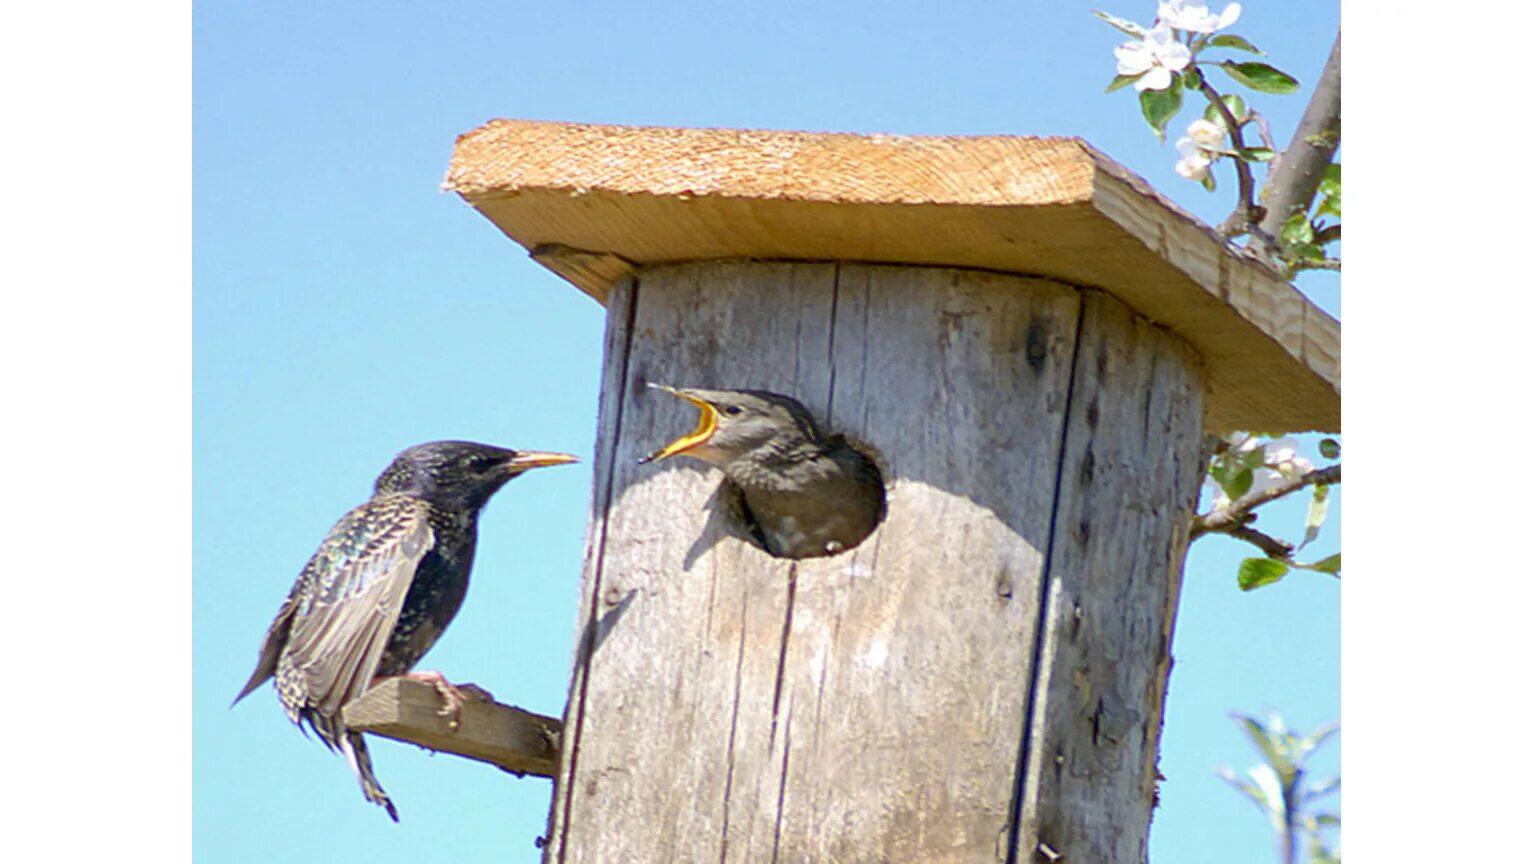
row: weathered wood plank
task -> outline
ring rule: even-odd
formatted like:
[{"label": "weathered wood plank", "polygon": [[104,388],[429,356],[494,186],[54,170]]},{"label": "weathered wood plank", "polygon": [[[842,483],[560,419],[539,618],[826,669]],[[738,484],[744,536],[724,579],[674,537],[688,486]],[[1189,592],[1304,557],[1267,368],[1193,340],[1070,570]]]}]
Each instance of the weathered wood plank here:
[{"label": "weathered wood plank", "polygon": [[[780,641],[786,595],[785,564],[734,538],[707,503],[718,479],[685,460],[640,467],[636,458],[695,422],[687,406],[645,389],[647,380],[686,386],[714,386],[720,381],[791,391],[795,374],[826,389],[833,265],[756,265],[745,273],[730,267],[681,268],[671,281],[641,271],[613,300],[628,304],[630,335],[609,340],[607,370],[621,369],[622,380],[603,387],[605,419],[596,472],[612,485],[604,522],[598,514],[601,547],[587,560],[582,617],[606,637],[580,660],[577,717],[555,803],[558,824],[546,857],[553,861],[693,861],[694,844],[721,844],[725,835],[732,749],[740,742],[754,740],[762,706],[737,695],[736,678],[775,674],[774,648]],[[581,826],[578,846],[567,845],[571,820]],[[759,341],[777,346],[768,356],[754,353]],[[655,830],[634,833],[624,827],[651,823]],[[685,794],[655,795],[657,790],[685,790]],[[753,365],[755,357],[770,357],[771,363]],[[759,290],[769,280],[778,292]],[[622,836],[620,857],[611,849]]]},{"label": "weathered wood plank", "polygon": [[457,730],[439,712],[442,702],[435,688],[428,683],[399,678],[384,681],[344,707],[343,718],[349,728],[492,764],[514,773],[555,777],[561,721],[498,703],[468,700],[463,703]]},{"label": "weathered wood plank", "polygon": [[841,269],[837,308],[833,423],[871,441],[889,466],[892,482],[887,523],[848,558],[812,562],[800,573],[784,682],[784,744],[776,833],[758,835],[759,860],[993,862],[1006,841],[1038,614],[1038,596],[1078,315],[1077,292],[1055,283],[980,272],[845,264]]},{"label": "weathered wood plank", "polygon": [[[611,507],[615,461],[614,457],[626,389],[628,343],[631,337],[636,285],[632,276],[616,281],[608,305],[593,474],[593,485],[587,520],[575,654],[564,714],[564,729],[578,728],[584,719],[588,657],[601,646],[603,633],[619,618],[625,606],[600,603],[602,585],[600,566],[604,554],[607,531],[606,514]],[[568,829],[573,792],[568,781],[579,765],[579,746],[573,735],[561,739],[560,761],[549,818],[548,849],[558,848]]]},{"label": "weathered wood plank", "polygon": [[1202,475],[1200,431],[1195,420],[1201,413],[1203,371],[1197,357],[1178,340],[1135,315],[1124,304],[1100,292],[1085,292],[1082,333],[1071,399],[1056,524],[1051,545],[1035,703],[1029,716],[1020,829],[1010,861],[1057,860],[1036,855],[1043,846],[1067,862],[1144,862],[1148,828],[1156,794],[1156,767],[1174,618],[1188,533]]},{"label": "weathered wood plank", "polygon": [[[548,861],[994,861],[1011,844],[1013,804],[1039,616],[1038,604],[1077,326],[1078,293],[1055,283],[973,271],[742,262],[643,269],[613,297],[615,319],[632,302],[631,338],[609,338],[608,371],[621,367],[622,381],[605,390],[597,476],[611,476],[610,506],[585,581],[585,624],[606,620],[604,641],[579,659]],[[757,386],[791,394],[876,451],[892,482],[888,520],[860,547],[838,557],[791,563],[772,558],[735,535],[713,506],[719,475],[686,460],[640,467],[633,460],[691,424],[690,408],[643,391],[645,381],[702,386]]]}]

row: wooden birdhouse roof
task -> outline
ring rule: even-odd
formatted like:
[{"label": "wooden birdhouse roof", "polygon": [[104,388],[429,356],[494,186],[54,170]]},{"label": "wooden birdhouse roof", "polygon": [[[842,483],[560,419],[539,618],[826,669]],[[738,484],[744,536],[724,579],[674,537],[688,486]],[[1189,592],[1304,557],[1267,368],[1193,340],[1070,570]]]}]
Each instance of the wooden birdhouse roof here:
[{"label": "wooden birdhouse roof", "polygon": [[734,258],[850,261],[977,268],[1050,278],[1110,292],[1147,318],[1184,338],[1205,359],[1209,388],[1205,426],[1210,431],[1338,431],[1340,427],[1339,323],[1265,266],[1221,241],[1208,227],[1084,141],[1075,138],[939,137],[640,127],[498,120],[459,137],[446,183],[540,262],[602,303],[614,281],[643,265]]}]

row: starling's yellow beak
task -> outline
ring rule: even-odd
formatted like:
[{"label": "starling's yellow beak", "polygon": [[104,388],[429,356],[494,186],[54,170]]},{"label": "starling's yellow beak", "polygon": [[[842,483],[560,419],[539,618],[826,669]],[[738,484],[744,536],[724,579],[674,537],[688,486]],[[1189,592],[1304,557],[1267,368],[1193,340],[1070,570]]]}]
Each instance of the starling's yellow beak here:
[{"label": "starling's yellow beak", "polygon": [[718,416],[717,411],[712,404],[687,391],[659,384],[649,383],[649,387],[667,392],[696,406],[699,410],[698,424],[693,431],[679,438],[662,448],[639,460],[640,465],[670,457],[707,442],[712,436],[717,428]]},{"label": "starling's yellow beak", "polygon": [[574,456],[562,453],[530,451],[519,451],[515,457],[507,463],[507,470],[514,472],[519,472],[539,467],[573,463],[579,460]]}]

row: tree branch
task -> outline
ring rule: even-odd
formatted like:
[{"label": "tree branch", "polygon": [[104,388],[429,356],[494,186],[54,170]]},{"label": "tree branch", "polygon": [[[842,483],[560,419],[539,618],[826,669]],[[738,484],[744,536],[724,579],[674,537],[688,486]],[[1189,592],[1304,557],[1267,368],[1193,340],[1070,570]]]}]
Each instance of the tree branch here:
[{"label": "tree branch", "polygon": [[[1236,209],[1216,228],[1219,235],[1226,238],[1233,238],[1250,232],[1263,220],[1263,212],[1256,202],[1255,184],[1250,166],[1244,159],[1231,158],[1236,168],[1239,191]],[[1242,125],[1234,116],[1220,94],[1208,83],[1207,76],[1200,68],[1198,78],[1200,92],[1209,100],[1223,120],[1234,150],[1239,153],[1247,149],[1243,139]]]},{"label": "tree branch", "polygon": [[1291,543],[1278,539],[1252,528],[1242,526],[1233,528],[1226,533],[1230,536],[1250,543],[1258,547],[1270,558],[1285,559],[1290,559],[1296,548]]},{"label": "tree branch", "polygon": [[[1221,533],[1234,535],[1238,529],[1245,529],[1248,523],[1255,518],[1254,510],[1265,504],[1311,485],[1333,485],[1341,481],[1341,463],[1315,470],[1255,493],[1247,494],[1226,507],[1195,516],[1189,539],[1195,539],[1209,533]],[[1248,537],[1241,537],[1259,546],[1263,544]]]},{"label": "tree branch", "polygon": [[1276,147],[1272,137],[1270,127],[1264,116],[1254,109],[1248,109],[1248,121],[1255,124],[1258,130],[1258,134],[1265,147],[1272,151],[1276,152]]},{"label": "tree branch", "polygon": [[1327,168],[1333,160],[1341,139],[1341,110],[1340,33],[1339,29],[1332,49],[1310,101],[1287,149],[1272,162],[1261,198],[1267,212],[1260,222],[1260,229],[1270,236],[1277,236],[1285,222],[1298,210],[1307,212]]}]

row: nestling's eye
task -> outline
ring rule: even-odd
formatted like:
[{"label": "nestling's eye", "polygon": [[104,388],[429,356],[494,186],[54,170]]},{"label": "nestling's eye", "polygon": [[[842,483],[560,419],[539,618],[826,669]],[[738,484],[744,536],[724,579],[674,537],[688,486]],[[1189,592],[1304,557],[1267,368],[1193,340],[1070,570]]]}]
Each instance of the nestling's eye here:
[{"label": "nestling's eye", "polygon": [[738,405],[730,405],[723,408],[723,413],[729,416],[738,416],[743,413],[743,408]]}]

